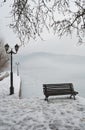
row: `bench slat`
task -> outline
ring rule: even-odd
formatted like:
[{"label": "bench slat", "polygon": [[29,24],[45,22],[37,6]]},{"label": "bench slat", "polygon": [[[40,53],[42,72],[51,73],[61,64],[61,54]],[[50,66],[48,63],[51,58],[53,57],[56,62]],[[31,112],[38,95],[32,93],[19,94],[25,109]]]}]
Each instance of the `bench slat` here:
[{"label": "bench slat", "polygon": [[46,85],[46,87],[50,87],[48,88],[53,87],[55,88],[56,87],[70,87],[70,85],[55,85],[57,86],[53,85],[52,86]]},{"label": "bench slat", "polygon": [[58,95],[67,95],[72,94],[70,92],[66,93],[62,93],[64,92],[60,93],[62,92],[58,93],[48,93],[47,96]]},{"label": "bench slat", "polygon": [[[48,87],[46,86],[47,89],[59,89],[57,88],[61,89],[65,89],[64,88],[70,89],[72,87],[68,86],[69,87],[65,86],[67,87],[63,86],[65,87],[60,86],[62,87],[58,86],[55,87],[51,86],[53,87]],[[43,88],[45,88],[44,86]]]},{"label": "bench slat", "polygon": [[72,83],[68,83],[66,84],[43,84],[43,87],[45,85],[46,86],[50,86],[48,87],[52,86],[50,87],[55,86],[67,86],[72,85]]},{"label": "bench slat", "polygon": [[53,90],[53,91],[56,90],[73,90],[70,88],[44,88],[42,89]]}]

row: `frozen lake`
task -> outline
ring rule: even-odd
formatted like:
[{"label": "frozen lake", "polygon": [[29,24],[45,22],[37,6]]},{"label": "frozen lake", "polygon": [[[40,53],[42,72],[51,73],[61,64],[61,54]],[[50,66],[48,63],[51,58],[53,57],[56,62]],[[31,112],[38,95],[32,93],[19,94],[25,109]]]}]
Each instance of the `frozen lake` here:
[{"label": "frozen lake", "polygon": [[43,89],[42,85],[45,83],[63,83],[67,82],[69,83],[73,83],[74,87],[75,90],[78,91],[80,96],[85,97],[85,60],[84,62],[85,57],[81,56],[77,56],[63,55],[58,55],[47,53],[33,53],[24,57],[20,57],[20,70],[22,81],[22,97],[26,98],[33,97],[44,97],[43,93]]}]

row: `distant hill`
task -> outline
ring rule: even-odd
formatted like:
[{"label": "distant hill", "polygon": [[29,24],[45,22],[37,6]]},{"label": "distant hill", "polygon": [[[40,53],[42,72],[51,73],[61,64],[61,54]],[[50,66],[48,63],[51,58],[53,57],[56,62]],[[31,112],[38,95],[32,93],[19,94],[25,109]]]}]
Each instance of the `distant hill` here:
[{"label": "distant hill", "polygon": [[36,52],[34,53],[29,53],[29,54],[24,56],[24,55],[20,57],[19,56],[19,61],[24,63],[25,62],[30,62],[35,61],[36,63],[40,62],[38,63],[42,62],[41,63],[43,62],[45,65],[45,63],[48,59],[51,64],[52,62],[55,63],[55,62],[60,63],[75,64],[85,64],[85,56],[71,55],[61,55],[57,54],[59,55],[52,53],[40,52]]}]

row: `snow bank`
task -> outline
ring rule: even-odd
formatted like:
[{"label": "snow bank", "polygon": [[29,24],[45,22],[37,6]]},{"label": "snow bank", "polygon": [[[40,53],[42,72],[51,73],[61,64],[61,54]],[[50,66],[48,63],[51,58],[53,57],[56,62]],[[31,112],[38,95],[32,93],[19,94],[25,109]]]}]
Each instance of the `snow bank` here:
[{"label": "snow bank", "polygon": [[[18,97],[19,97],[20,83],[20,77],[18,76],[14,73],[13,76],[13,80],[14,78],[13,82],[14,88],[14,92],[15,94],[10,96],[9,93],[10,95],[10,73],[9,76],[5,78],[1,81],[0,82],[0,98],[6,98],[15,97],[13,98]],[[6,73],[5,72],[0,74],[3,75],[0,77],[4,77],[2,76]],[[8,71],[8,73],[9,73],[9,72]]]}]

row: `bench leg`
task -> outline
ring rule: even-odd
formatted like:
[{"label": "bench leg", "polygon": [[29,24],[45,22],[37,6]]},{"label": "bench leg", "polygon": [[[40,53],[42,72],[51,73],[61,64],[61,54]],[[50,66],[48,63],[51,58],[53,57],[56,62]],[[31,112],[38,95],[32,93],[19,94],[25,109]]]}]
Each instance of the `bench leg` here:
[{"label": "bench leg", "polygon": [[75,101],[75,99],[76,99],[74,94],[73,96]]},{"label": "bench leg", "polygon": [[72,97],[72,93],[70,96],[70,100]]},{"label": "bench leg", "polygon": [[72,98],[73,95],[74,101],[76,99],[74,94],[71,94],[70,97],[71,100]]},{"label": "bench leg", "polygon": [[48,101],[48,96],[45,96],[45,101]]}]

